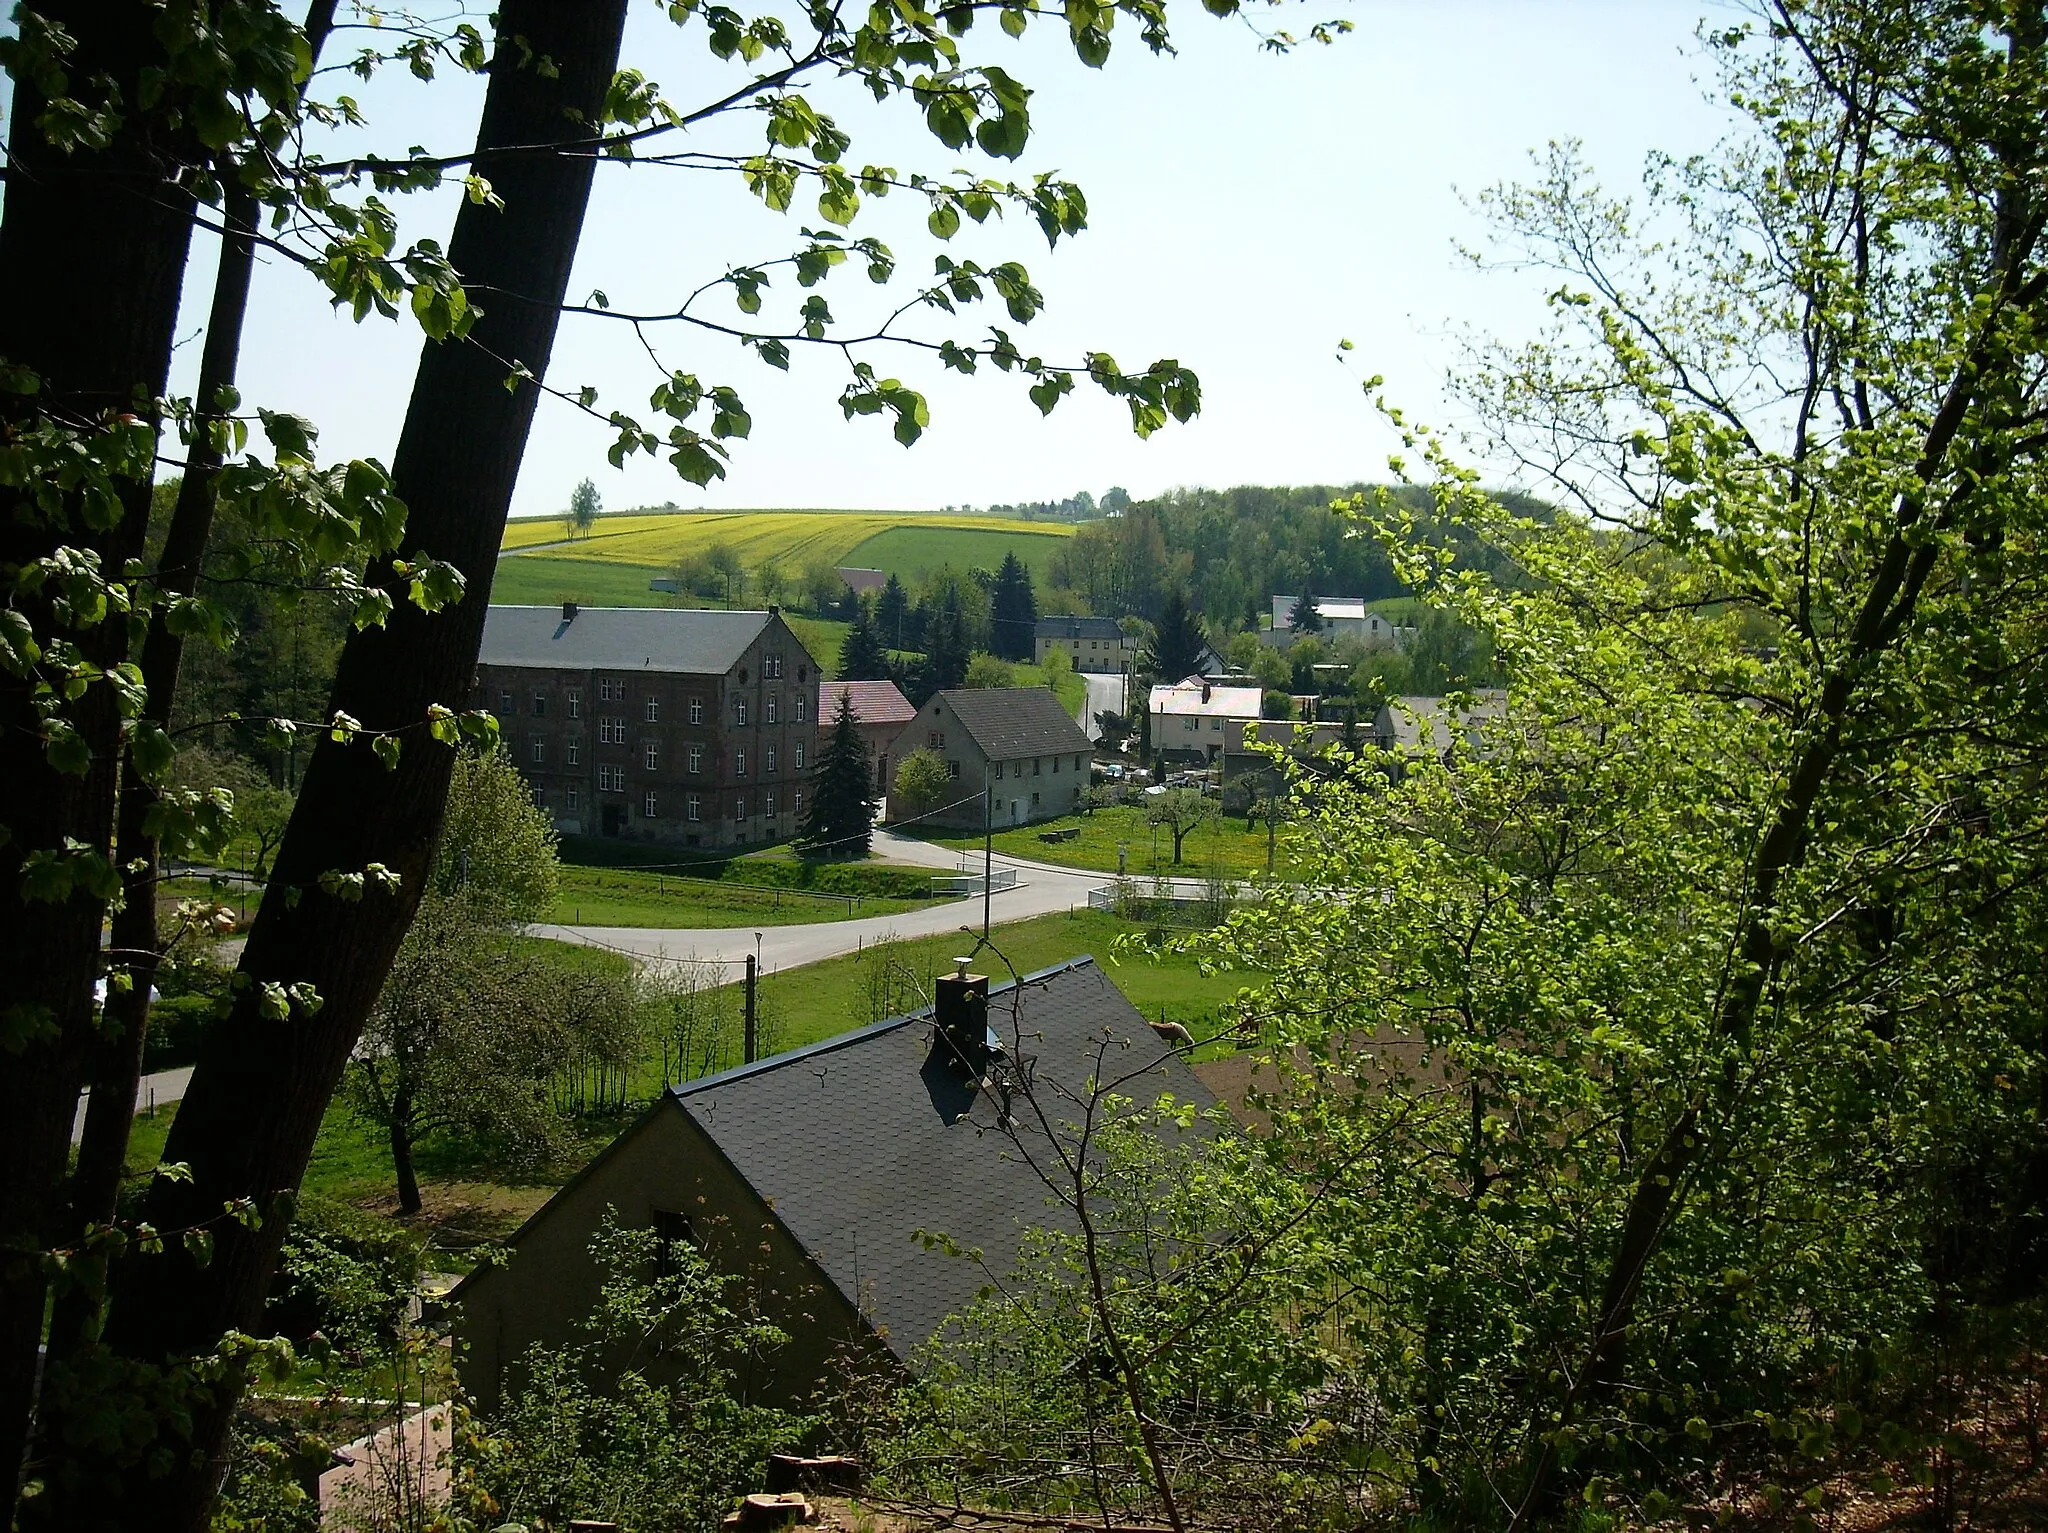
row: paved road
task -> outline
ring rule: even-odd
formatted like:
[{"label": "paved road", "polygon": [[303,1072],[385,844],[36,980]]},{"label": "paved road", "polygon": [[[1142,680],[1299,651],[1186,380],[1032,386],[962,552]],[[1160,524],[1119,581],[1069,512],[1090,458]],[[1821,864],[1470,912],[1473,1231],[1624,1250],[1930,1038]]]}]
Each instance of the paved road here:
[{"label": "paved road", "polygon": [[[139,1083],[136,1106],[140,1110],[181,1100],[193,1072],[189,1066],[144,1076]],[[73,1146],[81,1143],[90,1094],[89,1090],[81,1093],[75,1113],[72,1140]]]},{"label": "paved road", "polygon": [[1079,672],[1088,688],[1087,702],[1080,723],[1091,740],[1099,738],[1099,730],[1095,721],[1096,714],[1105,711],[1123,713],[1125,706],[1125,676],[1121,673]]}]

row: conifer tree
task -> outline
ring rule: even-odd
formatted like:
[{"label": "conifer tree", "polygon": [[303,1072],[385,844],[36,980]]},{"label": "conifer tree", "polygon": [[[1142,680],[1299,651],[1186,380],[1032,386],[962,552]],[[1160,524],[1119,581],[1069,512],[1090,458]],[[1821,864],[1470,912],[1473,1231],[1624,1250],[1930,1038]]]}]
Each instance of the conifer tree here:
[{"label": "conifer tree", "polygon": [[1198,670],[1206,640],[1200,621],[1189,607],[1185,592],[1177,586],[1168,591],[1155,626],[1153,639],[1142,660],[1146,672],[1161,682],[1176,682]]},{"label": "conifer tree", "polygon": [[1001,658],[1013,661],[1030,661],[1033,657],[1037,611],[1035,592],[1029,570],[1011,550],[1006,555],[995,577],[992,592],[992,649]]},{"label": "conifer tree", "polygon": [[891,572],[878,598],[876,608],[876,624],[880,639],[884,646],[900,650],[911,647],[906,641],[906,632],[910,608],[908,593],[896,574]]},{"label": "conifer tree", "polygon": [[931,691],[940,691],[959,687],[965,678],[971,655],[965,612],[958,587],[949,583],[928,624],[926,681]]},{"label": "conifer tree", "polygon": [[832,731],[819,755],[813,779],[813,793],[798,832],[803,850],[816,855],[865,857],[870,851],[875,789],[867,747],[859,734],[849,695],[842,691]]},{"label": "conifer tree", "polygon": [[838,666],[838,678],[842,680],[885,680],[891,677],[887,653],[876,630],[871,609],[867,603],[862,602],[842,643]]}]

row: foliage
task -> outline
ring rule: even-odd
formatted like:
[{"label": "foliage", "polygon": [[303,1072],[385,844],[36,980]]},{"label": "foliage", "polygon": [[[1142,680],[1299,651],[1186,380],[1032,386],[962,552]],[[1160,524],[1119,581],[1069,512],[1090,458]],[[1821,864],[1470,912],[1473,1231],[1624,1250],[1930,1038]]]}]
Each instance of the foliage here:
[{"label": "foliage", "polygon": [[978,689],[1001,689],[1014,687],[1018,683],[1015,671],[1010,663],[986,652],[978,652],[972,657],[962,682],[963,687]]},{"label": "foliage", "polygon": [[1201,657],[1207,641],[1200,622],[1189,606],[1184,592],[1177,586],[1167,592],[1154,625],[1151,641],[1141,656],[1141,671],[1158,683],[1171,684],[1201,671]]},{"label": "foliage", "polygon": [[917,818],[952,801],[959,794],[946,760],[930,747],[919,747],[899,758],[889,790],[891,818],[898,823]]},{"label": "foliage", "polygon": [[1034,655],[1038,609],[1031,573],[1012,552],[1007,552],[997,573],[992,591],[992,650],[1003,659],[1028,662]]},{"label": "foliage", "polygon": [[812,792],[799,831],[799,840],[807,853],[825,856],[865,857],[870,849],[876,793],[872,776],[873,766],[866,742],[861,738],[849,695],[842,692],[830,735],[821,745],[811,783]]},{"label": "foliage", "polygon": [[1172,861],[1177,865],[1182,862],[1183,845],[1188,835],[1219,816],[1220,805],[1218,800],[1196,789],[1170,788],[1163,793],[1148,796],[1145,802],[1146,823],[1168,829],[1172,838]]},{"label": "foliage", "polygon": [[1298,633],[1309,634],[1321,632],[1326,627],[1314,596],[1305,590],[1303,595],[1299,596],[1290,611],[1288,621],[1291,628]]},{"label": "foliage", "polygon": [[862,601],[848,630],[839,654],[837,678],[843,680],[889,680],[889,668],[886,653],[876,632],[872,606]]},{"label": "foliage", "polygon": [[926,659],[918,680],[917,693],[912,700],[919,703],[935,693],[964,685],[971,658],[971,642],[961,589],[957,581],[949,581],[937,601],[926,625],[925,641]]},{"label": "foliage", "polygon": [[571,535],[587,538],[593,529],[601,508],[601,498],[593,481],[586,477],[579,482],[572,493],[566,519]]},{"label": "foliage", "polygon": [[330,1199],[310,1195],[299,1203],[265,1310],[271,1327],[304,1349],[317,1332],[323,1343],[357,1362],[393,1347],[418,1289],[424,1255],[420,1238],[408,1230]]},{"label": "foliage", "polygon": [[471,919],[485,926],[508,927],[540,919],[554,898],[558,876],[557,838],[548,815],[537,809],[520,773],[503,750],[458,754],[450,786],[442,837],[430,875],[430,898],[460,906]]},{"label": "foliage", "polygon": [[741,1280],[717,1273],[691,1241],[662,1241],[653,1230],[625,1230],[609,1214],[591,1244],[591,1256],[605,1275],[598,1304],[580,1323],[589,1340],[555,1349],[536,1346],[521,1359],[516,1382],[496,1416],[472,1423],[459,1452],[456,1505],[483,1527],[523,1520],[561,1527],[573,1519],[614,1521],[627,1533],[714,1529],[737,1494],[755,1488],[769,1452],[795,1444],[809,1425],[805,1418],[739,1401],[736,1384],[747,1359],[783,1344],[787,1336],[754,1314]]}]

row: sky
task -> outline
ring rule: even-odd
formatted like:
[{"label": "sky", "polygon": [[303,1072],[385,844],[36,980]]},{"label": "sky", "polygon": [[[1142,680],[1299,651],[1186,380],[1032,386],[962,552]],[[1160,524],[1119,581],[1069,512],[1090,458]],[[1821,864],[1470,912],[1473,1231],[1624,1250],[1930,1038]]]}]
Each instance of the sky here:
[{"label": "sky", "polygon": [[[1693,38],[1702,15],[1727,19],[1723,0],[1312,0],[1260,13],[1265,26],[1345,16],[1356,29],[1332,46],[1266,53],[1246,25],[1173,5],[1177,56],[1155,59],[1126,27],[1102,70],[1080,66],[1057,25],[1037,25],[1018,43],[986,24],[965,40],[969,58],[1000,64],[1033,89],[1031,145],[1015,165],[946,151],[903,100],[879,107],[841,81],[812,95],[855,138],[848,162],[1019,178],[1050,169],[1084,187],[1091,227],[1051,251],[1027,218],[969,231],[941,247],[906,194],[867,204],[850,233],[883,238],[902,264],[895,284],[874,288],[851,262],[821,289],[845,318],[895,304],[941,250],[956,259],[1021,260],[1045,295],[1046,311],[1017,338],[1051,362],[1106,350],[1128,369],[1170,356],[1199,372],[1205,404],[1198,419],[1137,440],[1124,406],[1082,382],[1044,419],[1017,380],[987,369],[965,379],[918,355],[877,349],[867,359],[928,395],[931,428],[906,451],[880,416],[844,421],[836,401],[848,373],[837,353],[800,350],[783,376],[724,338],[671,325],[649,334],[662,363],[738,389],[755,422],[721,482],[700,491],[657,458],[608,465],[609,430],[560,401],[542,401],[517,487],[514,516],[559,515],[579,479],[593,478],[606,506],[918,508],[1044,500],[1121,485],[1138,498],[1182,485],[1339,483],[1384,477],[1393,441],[1359,384],[1374,373],[1409,415],[1455,429],[1464,423],[1443,385],[1469,335],[1520,336],[1540,322],[1540,274],[1476,267],[1460,252],[1488,242],[1475,194],[1523,175],[1546,142],[1574,138],[1610,189],[1633,184],[1651,150],[1701,151],[1728,130]],[[570,292],[604,291],[615,307],[666,310],[730,265],[785,255],[819,219],[802,201],[791,215],[769,214],[730,177],[655,167],[600,166]],[[391,457],[422,341],[409,322],[353,321],[287,262],[270,260],[257,273],[241,368],[245,400],[306,415],[320,427],[322,455]],[[324,77],[357,95],[371,122],[327,151],[467,148],[482,84],[454,73],[427,87],[390,71],[369,85]],[[661,376],[627,326],[566,316],[548,379],[647,418],[647,394]],[[642,0],[634,8],[624,55],[685,107],[728,85],[733,72]],[[197,363],[214,252],[205,240],[195,247],[172,386],[188,388]],[[449,192],[400,200],[404,235],[445,239],[457,204]],[[760,118],[739,113],[692,132],[688,147],[732,151],[760,144]],[[925,334],[979,338],[997,310],[923,322]],[[799,294],[787,278],[769,290],[764,319]],[[702,311],[724,322],[739,318],[728,297],[712,294]]]}]

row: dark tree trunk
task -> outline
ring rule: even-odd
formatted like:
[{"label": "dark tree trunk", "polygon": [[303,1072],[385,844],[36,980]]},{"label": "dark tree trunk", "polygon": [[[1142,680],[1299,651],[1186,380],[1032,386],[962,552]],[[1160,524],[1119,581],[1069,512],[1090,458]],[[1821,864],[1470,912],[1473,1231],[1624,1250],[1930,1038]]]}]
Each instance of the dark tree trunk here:
[{"label": "dark tree trunk", "polygon": [[[33,1407],[46,1286],[36,1251],[49,1243],[61,1213],[70,1129],[94,1033],[92,994],[105,901],[79,890],[62,901],[23,900],[22,877],[28,855],[61,849],[68,839],[110,854],[120,725],[108,686],[96,684],[69,713],[92,757],[83,776],[57,771],[49,763],[30,679],[0,670],[0,782],[7,786],[0,854],[0,1059],[0,1395],[0,1502],[13,1507]],[[129,110],[107,148],[63,153],[46,142],[36,125],[46,103],[30,79],[18,78],[9,119],[7,188],[0,255],[0,360],[32,370],[42,382],[38,394],[0,398],[0,428],[11,432],[41,419],[90,433],[127,411],[146,417],[165,385],[190,224],[191,200],[176,172],[187,146],[150,116]],[[152,8],[135,0],[52,0],[35,8],[77,39],[67,70],[73,89],[95,94],[104,76],[133,104],[143,71],[157,61]],[[21,567],[66,545],[91,549],[114,575],[141,550],[150,505],[147,477],[125,486],[115,526],[88,530],[69,504],[57,518],[26,514],[20,490],[0,491],[0,567]],[[34,625],[39,639],[75,642],[86,660],[105,667],[125,658],[126,628],[118,621],[72,630],[40,595],[16,593],[10,604]]]},{"label": "dark tree trunk", "polygon": [[412,1137],[407,1126],[407,1115],[402,1106],[394,1110],[388,1134],[396,1181],[400,1213],[409,1217],[420,1213],[423,1205],[414,1162]]},{"label": "dark tree trunk", "polygon": [[[191,1166],[191,1183],[158,1183],[146,1214],[162,1230],[209,1223],[216,1243],[204,1267],[174,1246],[162,1258],[122,1263],[107,1335],[113,1350],[139,1363],[165,1363],[211,1352],[227,1331],[256,1331],[284,1229],[278,1195],[296,1192],[326,1108],[415,910],[443,816],[451,755],[427,736],[428,707],[469,701],[495,557],[538,393],[533,382],[504,387],[513,362],[545,373],[594,170],[594,155],[518,154],[484,160],[504,210],[464,203],[449,252],[484,311],[468,340],[426,346],[393,467],[397,488],[411,509],[407,547],[451,561],[468,579],[465,599],[431,618],[410,604],[407,580],[387,565],[369,573],[395,595],[388,626],[352,636],[341,658],[332,704],[373,730],[403,730],[404,752],[388,771],[364,743],[319,742],[244,955],[235,1008],[212,1030],[164,1153]],[[482,147],[552,142],[597,116],[617,62],[625,0],[507,0],[478,139]],[[66,1476],[75,1505],[50,1496],[46,1516],[75,1528],[110,1526],[145,1505],[153,1528],[198,1533],[205,1528],[242,1379],[233,1376],[194,1397],[189,1440],[166,1439],[173,1466],[158,1479],[133,1466]],[[352,901],[321,888],[322,873],[361,873],[376,864],[400,875],[397,893],[372,882]],[[262,1014],[262,986],[306,986],[320,998],[279,1022]],[[255,1232],[220,1217],[223,1204],[244,1197],[271,1214]],[[521,59],[552,60],[548,73]]]}]

